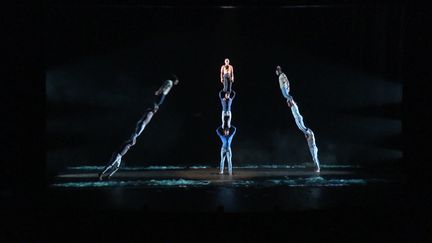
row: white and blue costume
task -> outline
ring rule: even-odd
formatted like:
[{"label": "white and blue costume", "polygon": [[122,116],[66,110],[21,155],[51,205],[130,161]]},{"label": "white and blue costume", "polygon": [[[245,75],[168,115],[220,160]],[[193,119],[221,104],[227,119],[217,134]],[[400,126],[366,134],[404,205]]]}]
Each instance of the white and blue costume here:
[{"label": "white and blue costume", "polygon": [[290,87],[288,79],[284,73],[282,72],[280,67],[278,66],[276,72],[279,78],[279,83],[282,94],[287,101],[287,103],[290,108],[294,118],[295,122],[298,127],[304,134],[307,140],[309,149],[314,163],[316,167],[316,171],[319,172],[320,170],[320,166],[318,156],[318,149],[315,142],[315,137],[313,131],[309,128],[304,125],[303,118],[300,113],[297,105],[293,98],[289,93]]},{"label": "white and blue costume", "polygon": [[121,162],[122,157],[125,155],[130,148],[131,147],[136,144],[136,139],[143,131],[152,118],[155,112],[154,108],[153,110],[149,109],[147,113],[137,122],[137,125],[134,132],[131,136],[127,141],[123,143],[119,150],[113,154],[108,164],[104,169],[99,175],[99,179],[102,180],[102,177],[109,171],[111,171],[108,176],[109,177],[110,177],[119,169]]},{"label": "white and blue costume", "polygon": [[164,101],[166,96],[170,91],[174,84],[172,80],[166,80],[163,84],[158,91],[160,92],[160,99],[158,103],[156,103],[159,107]]},{"label": "white and blue costume", "polygon": [[[229,128],[231,127],[231,121],[232,117],[231,106],[232,102],[236,95],[235,91],[230,92],[230,94],[229,98],[226,98],[225,95],[222,95],[223,91],[220,91],[219,93],[219,97],[221,102],[222,108],[221,121],[222,119],[222,128],[225,128],[225,117],[229,118],[227,120],[228,129]],[[231,93],[233,94],[231,97]]]},{"label": "white and blue costume", "polygon": [[[155,102],[153,108],[148,108],[146,114],[138,121],[134,132],[128,140],[124,142],[118,151],[113,154],[108,164],[100,174],[99,172],[99,179],[102,180],[104,175],[110,171],[108,177],[110,177],[119,169],[121,162],[122,158],[128,151],[132,146],[136,144],[136,139],[143,131],[152,118],[155,113],[157,112],[158,108],[163,102],[166,96],[170,91],[174,84],[174,82],[170,80],[166,80],[160,88],[156,91],[156,95],[160,95],[160,98],[158,102]],[[175,75],[173,76],[177,79]]]}]

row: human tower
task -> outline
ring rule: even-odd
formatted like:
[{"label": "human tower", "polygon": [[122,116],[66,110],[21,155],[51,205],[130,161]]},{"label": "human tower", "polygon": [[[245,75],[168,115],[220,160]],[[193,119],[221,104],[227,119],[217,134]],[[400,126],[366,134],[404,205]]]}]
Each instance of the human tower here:
[{"label": "human tower", "polygon": [[[231,146],[232,140],[236,132],[236,127],[231,124],[232,118],[231,106],[236,94],[232,87],[234,80],[234,69],[227,57],[220,69],[220,81],[223,85],[223,89],[219,93],[219,98],[221,102],[221,125],[215,130],[222,142],[220,153],[221,158],[220,162],[219,173],[224,175],[224,165],[226,159],[228,166],[228,174],[232,176],[232,153]],[[180,82],[174,74],[172,80],[166,80],[163,84],[155,93],[158,98],[154,104],[146,110],[146,112],[137,123],[135,131],[132,134],[121,146],[118,150],[114,152],[110,160],[103,170],[98,174],[101,181],[105,175],[109,178],[119,169],[122,159],[131,147],[135,145],[137,137],[141,134],[159,108],[174,85],[176,85]],[[315,136],[312,130],[305,126],[297,105],[293,98],[289,93],[290,89],[290,85],[287,77],[282,71],[281,67],[277,65],[276,72],[282,94],[286,100],[287,105],[291,110],[297,126],[304,134],[308,144],[309,148],[315,167],[315,172],[320,172],[320,164],[318,158],[318,149],[315,142]]]},{"label": "human tower", "polygon": [[222,111],[221,114],[221,118],[222,124],[216,130],[216,132],[221,139],[222,143],[220,154],[221,158],[220,165],[219,170],[220,168],[219,174],[224,174],[224,165],[226,160],[228,164],[228,171],[229,175],[232,175],[232,158],[231,143],[234,136],[236,132],[236,127],[231,125],[232,115],[231,108],[232,102],[236,94],[232,87],[234,80],[234,72],[233,68],[229,63],[229,59],[225,58],[225,64],[221,66],[220,75],[220,80],[223,85],[223,89],[219,93],[219,98],[221,102]]}]

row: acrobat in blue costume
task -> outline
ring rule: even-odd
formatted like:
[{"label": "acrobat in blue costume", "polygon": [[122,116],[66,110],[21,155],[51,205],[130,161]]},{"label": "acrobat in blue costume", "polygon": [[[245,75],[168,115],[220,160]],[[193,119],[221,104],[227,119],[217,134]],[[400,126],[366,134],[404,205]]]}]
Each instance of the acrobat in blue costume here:
[{"label": "acrobat in blue costume", "polygon": [[298,127],[304,134],[307,140],[310,152],[314,163],[316,168],[316,172],[320,172],[320,166],[318,158],[318,149],[315,142],[315,137],[313,131],[309,128],[304,125],[303,118],[300,113],[297,105],[292,96],[289,94],[290,88],[289,82],[287,77],[282,71],[281,67],[277,65],[276,70],[276,74],[279,78],[279,83],[281,91],[283,95],[287,101],[288,107],[290,107],[296,123]]},{"label": "acrobat in blue costume", "polygon": [[222,108],[221,121],[222,119],[222,128],[225,128],[225,118],[227,118],[227,125],[229,129],[231,126],[231,121],[232,117],[231,106],[232,102],[236,95],[235,91],[233,89],[232,92],[228,91],[223,95],[223,94],[224,91],[222,89],[219,93],[219,97],[221,102]]},{"label": "acrobat in blue costume", "polygon": [[221,157],[220,166],[220,174],[223,174],[224,170],[224,166],[225,160],[226,158],[228,165],[228,171],[229,175],[232,175],[232,157],[231,144],[234,134],[235,136],[236,130],[237,130],[235,126],[230,127],[232,128],[227,128],[223,129],[222,126],[221,126],[216,129],[216,132],[220,138],[222,142],[221,152],[220,153]]},{"label": "acrobat in blue costume", "polygon": [[109,172],[108,177],[109,178],[119,169],[121,162],[122,158],[128,151],[132,146],[136,144],[136,138],[141,134],[156,112],[158,111],[159,107],[164,101],[166,96],[170,91],[173,86],[178,84],[179,82],[178,78],[174,74],[174,81],[170,80],[166,80],[163,84],[155,93],[156,96],[159,96],[159,100],[153,104],[153,108],[148,108],[146,113],[137,123],[135,131],[127,141],[123,143],[119,150],[114,153],[111,158],[107,165],[102,172],[100,172],[98,176],[99,180],[102,180],[104,175]]}]

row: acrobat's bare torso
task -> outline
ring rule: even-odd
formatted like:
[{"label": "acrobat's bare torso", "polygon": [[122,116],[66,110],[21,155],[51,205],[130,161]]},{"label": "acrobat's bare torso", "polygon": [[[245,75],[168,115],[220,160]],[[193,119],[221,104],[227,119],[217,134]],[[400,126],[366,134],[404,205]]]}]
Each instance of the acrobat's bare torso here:
[{"label": "acrobat's bare torso", "polygon": [[223,92],[231,91],[232,89],[232,84],[234,81],[234,71],[233,66],[228,63],[230,62],[228,58],[226,58],[224,62],[225,62],[225,64],[221,66],[220,73],[220,81],[224,86],[223,90],[225,91]]}]

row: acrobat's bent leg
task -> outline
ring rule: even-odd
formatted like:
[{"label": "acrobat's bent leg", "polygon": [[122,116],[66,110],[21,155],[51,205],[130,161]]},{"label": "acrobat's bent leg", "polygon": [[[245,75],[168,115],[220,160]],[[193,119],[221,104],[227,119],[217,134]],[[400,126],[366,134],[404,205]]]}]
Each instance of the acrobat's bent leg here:
[{"label": "acrobat's bent leg", "polygon": [[117,172],[120,167],[121,160],[121,156],[118,156],[115,164],[114,165],[114,170],[109,174],[108,178],[110,178],[113,174]]},{"label": "acrobat's bent leg", "polygon": [[224,111],[223,110],[221,116],[222,124],[222,128],[225,128],[225,120],[226,112]]},{"label": "acrobat's bent leg", "polygon": [[232,152],[230,147],[227,152],[228,169],[229,175],[232,175]]},{"label": "acrobat's bent leg", "polygon": [[319,173],[320,169],[318,157],[318,149],[315,143],[315,138],[314,134],[311,129],[308,128],[304,125],[303,118],[300,113],[297,105],[293,99],[289,99],[291,100],[287,100],[287,103],[289,107],[290,107],[295,120],[296,124],[300,130],[304,133],[307,140],[310,152],[312,156],[313,162],[314,162],[317,169],[315,170]]},{"label": "acrobat's bent leg", "polygon": [[103,175],[113,168],[115,169],[109,174],[109,178],[110,177],[119,169],[121,161],[121,157],[122,157],[120,154],[116,153],[117,154],[113,154],[113,155],[108,166],[99,174],[99,179],[101,180],[103,179]]},{"label": "acrobat's bent leg", "polygon": [[224,164],[225,160],[227,153],[226,155],[226,150],[223,148],[221,148],[221,154],[220,169],[220,174],[223,174],[224,168]]},{"label": "acrobat's bent leg", "polygon": [[286,101],[291,100],[293,99],[291,95],[289,95],[289,89],[287,87],[283,87],[282,86],[281,91],[285,99],[286,99],[288,100]]},{"label": "acrobat's bent leg", "polygon": [[154,113],[150,109],[137,123],[137,125],[135,131],[132,135],[130,139],[123,143],[118,152],[114,153],[110,161],[109,165],[105,168],[103,172],[99,173],[99,179],[102,180],[103,175],[108,171],[114,167],[114,171],[108,176],[111,176],[119,169],[121,161],[121,159],[128,151],[132,146],[136,144],[136,139],[142,132],[150,121]]},{"label": "acrobat's bent leg", "polygon": [[297,105],[292,98],[291,100],[287,100],[288,106],[290,106],[291,110],[295,120],[296,124],[300,130],[304,133],[306,133],[307,127],[304,125],[303,118],[300,113]]},{"label": "acrobat's bent leg", "polygon": [[122,157],[123,156],[127,153],[130,148],[132,144],[132,142],[133,141],[129,140],[127,141],[123,144],[119,150],[118,154],[119,153]]},{"label": "acrobat's bent leg", "polygon": [[153,115],[153,113],[148,113],[142,117],[137,123],[137,125],[134,134],[132,134],[131,138],[124,143],[119,151],[119,153],[122,157],[123,156],[127,153],[130,148],[136,144],[136,138],[142,133],[146,126],[150,121]]},{"label": "acrobat's bent leg", "polygon": [[100,172],[98,176],[99,180],[102,180],[104,175],[106,175],[104,174],[112,168],[112,164],[110,164],[106,166],[102,172]]},{"label": "acrobat's bent leg", "polygon": [[231,91],[231,87],[232,83],[231,85],[232,82],[230,80],[229,74],[224,74],[223,79],[224,87],[223,91],[226,92],[227,92],[228,88],[229,88],[230,93]]},{"label": "acrobat's bent leg", "polygon": [[320,164],[318,158],[318,149],[315,142],[315,138],[314,134],[312,130],[308,128],[307,132],[306,130],[306,135],[305,135],[307,140],[310,152],[316,167],[316,172],[320,172]]},{"label": "acrobat's bent leg", "polygon": [[224,84],[223,91],[226,92],[227,92],[228,86],[228,78],[224,76],[223,81],[223,86]]},{"label": "acrobat's bent leg", "polygon": [[142,132],[146,126],[147,125],[146,121],[146,117],[148,116],[144,115],[137,123],[137,125],[135,129],[135,133],[130,137],[134,138],[138,137]]}]

